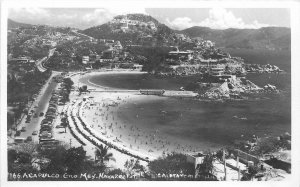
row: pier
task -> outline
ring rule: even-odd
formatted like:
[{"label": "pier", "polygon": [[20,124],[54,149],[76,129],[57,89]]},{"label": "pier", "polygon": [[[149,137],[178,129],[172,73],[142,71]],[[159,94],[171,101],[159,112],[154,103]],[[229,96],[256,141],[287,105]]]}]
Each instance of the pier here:
[{"label": "pier", "polygon": [[[91,92],[95,92],[110,93],[130,93],[134,94],[151,95],[165,96],[170,97],[196,97],[198,94],[191,91],[184,91],[168,90],[164,90],[164,92],[163,93],[159,95],[157,94],[152,89],[150,93],[150,91],[145,94],[141,93],[141,90],[137,90],[119,89],[100,89],[102,90],[94,89],[87,89]],[[156,90],[158,92],[162,90]]]}]

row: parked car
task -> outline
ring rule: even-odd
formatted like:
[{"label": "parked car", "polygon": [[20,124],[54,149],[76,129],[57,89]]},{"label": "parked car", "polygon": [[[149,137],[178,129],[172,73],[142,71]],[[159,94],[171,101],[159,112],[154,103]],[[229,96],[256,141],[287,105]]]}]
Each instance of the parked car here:
[{"label": "parked car", "polygon": [[38,133],[38,131],[33,131],[32,135],[37,135]]},{"label": "parked car", "polygon": [[17,130],[15,136],[20,136],[21,132],[21,131],[18,130],[18,132]]},{"label": "parked car", "polygon": [[52,133],[46,131],[42,131],[44,132],[40,133],[40,138],[43,138],[41,139],[46,138],[52,138]]},{"label": "parked car", "polygon": [[39,116],[41,117],[45,115],[44,114],[42,111]]},{"label": "parked car", "polygon": [[25,142],[25,138],[15,138],[14,141],[16,143],[24,143]]},{"label": "parked car", "polygon": [[24,132],[26,131],[26,127],[22,127],[21,131]]},{"label": "parked car", "polygon": [[32,141],[32,136],[28,136],[26,140],[27,142]]}]

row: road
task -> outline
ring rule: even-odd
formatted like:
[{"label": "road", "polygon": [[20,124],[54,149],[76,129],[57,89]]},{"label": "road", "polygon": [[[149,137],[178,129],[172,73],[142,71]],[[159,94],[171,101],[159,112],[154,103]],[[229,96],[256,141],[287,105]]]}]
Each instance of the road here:
[{"label": "road", "polygon": [[[35,113],[40,114],[42,112],[46,113],[49,103],[49,101],[51,97],[53,91],[56,88],[57,84],[56,82],[52,80],[52,76],[53,77],[59,73],[57,72],[53,72],[52,75],[47,82],[45,86],[42,90],[37,98],[34,102],[31,109],[35,111]],[[35,119],[32,115],[30,123],[25,123],[26,119],[27,118],[24,118],[18,127],[18,131],[19,130],[23,127],[26,127],[26,131],[21,133],[20,137],[25,138],[29,137],[27,136],[32,136],[33,140],[34,141],[38,142],[38,135],[33,136],[32,133],[34,130],[39,131],[41,122],[44,117],[39,117],[39,114],[38,117],[36,118]],[[34,106],[37,106],[35,109]]]},{"label": "road", "polygon": [[49,68],[45,67],[44,63],[53,55],[56,49],[57,48],[52,48],[54,49],[50,49],[48,55],[48,56],[36,61],[36,66],[40,72],[44,72]]},{"label": "road", "polygon": [[36,61],[36,66],[40,72],[45,72],[47,69],[43,67],[43,63],[46,59],[47,61],[47,57],[45,57],[41,59]]},{"label": "road", "polygon": [[92,37],[82,33],[80,33],[74,30],[73,32],[79,35],[89,38],[91,40],[96,40],[96,39]]}]

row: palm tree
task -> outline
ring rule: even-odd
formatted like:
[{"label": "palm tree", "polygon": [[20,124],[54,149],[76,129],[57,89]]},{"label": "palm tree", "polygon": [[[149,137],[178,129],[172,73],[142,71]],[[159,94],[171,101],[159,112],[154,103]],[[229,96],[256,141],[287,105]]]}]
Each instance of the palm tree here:
[{"label": "palm tree", "polygon": [[215,169],[213,164],[214,160],[214,156],[210,153],[206,155],[203,160],[202,165],[201,163],[197,169],[198,169],[198,175],[201,177],[205,178],[206,180],[210,178],[210,179],[214,180],[215,179],[214,175],[214,171]]},{"label": "palm tree", "polygon": [[141,165],[139,160],[129,159],[131,160],[127,160],[124,165],[125,169],[126,169],[125,173],[129,176],[131,177],[132,176],[136,173],[138,173],[140,175],[145,172],[145,169],[143,165]]},{"label": "palm tree", "polygon": [[112,153],[108,153],[109,146],[108,148],[108,146],[104,146],[101,144],[97,149],[96,147],[95,154],[95,160],[96,162],[100,162],[101,165],[104,165],[104,162],[107,161],[111,160],[116,161],[115,158],[114,158]]}]

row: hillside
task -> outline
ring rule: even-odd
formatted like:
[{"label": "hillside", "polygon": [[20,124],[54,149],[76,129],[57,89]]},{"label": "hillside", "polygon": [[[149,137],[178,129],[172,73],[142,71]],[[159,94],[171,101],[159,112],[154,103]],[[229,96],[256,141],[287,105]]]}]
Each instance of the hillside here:
[{"label": "hillside", "polygon": [[8,29],[12,29],[20,27],[29,27],[33,25],[22,23],[17,22],[10,19],[8,19],[7,23],[7,27]]},{"label": "hillside", "polygon": [[278,27],[266,27],[258,29],[232,29],[218,30],[205,27],[200,27],[196,26],[178,32],[183,33],[193,38],[198,37],[209,40],[215,42],[217,47],[234,48],[262,49],[280,50],[285,49],[290,49],[291,43],[291,32],[290,28]]},{"label": "hillside", "polygon": [[[253,49],[284,50],[290,50],[291,46],[291,29],[282,27],[266,27],[258,29],[234,29],[232,28],[223,30],[213,29],[206,27],[202,27],[196,26],[186,29],[180,31],[172,29],[156,20],[156,19],[148,15],[140,14],[129,14],[125,15],[119,15],[109,22],[104,24],[86,29],[79,32],[98,39],[109,39],[118,40],[123,44],[128,45],[132,44],[136,45],[151,46],[163,46],[178,45],[176,46],[186,45],[186,43],[190,43],[191,39],[200,37],[201,38],[215,42],[216,47],[232,48]],[[33,25],[21,23],[8,19],[8,28],[11,29],[21,27],[30,27]]]},{"label": "hillside", "polygon": [[278,27],[266,27],[258,29],[233,29],[233,28],[222,30],[213,29],[206,27],[195,26],[181,31],[174,30],[159,22],[149,15],[137,14],[128,14],[126,15],[119,15],[109,22],[101,25],[89,28],[80,32],[98,39],[112,39],[119,40],[124,44],[130,44],[152,46],[161,46],[176,45],[181,46],[182,44],[189,43],[193,38],[197,38],[199,37],[205,40],[210,40],[216,43],[216,47],[235,48],[257,49],[280,50],[289,50],[291,45],[291,32],[290,28]]},{"label": "hillside", "polygon": [[[29,56],[35,60],[43,57],[48,54],[49,49],[66,45],[77,46],[79,42],[83,47],[85,43],[91,43],[90,38],[79,34],[74,29],[67,27],[56,27],[44,25],[34,25],[21,23],[8,19],[8,36],[7,34],[8,42],[7,46],[8,50],[8,54],[12,55],[10,57],[16,58],[20,56]],[[81,46],[76,48],[82,48]]]},{"label": "hillside", "polygon": [[155,19],[149,15],[137,14],[128,14],[126,15],[120,15],[115,17],[114,19],[107,23],[80,31],[82,33],[93,37],[97,39],[108,39],[119,40],[123,44],[128,45],[135,44],[133,45],[155,46],[159,46],[178,45],[181,43],[183,34],[178,34],[171,29],[167,26],[159,22]]}]

